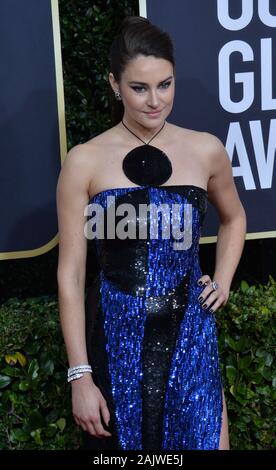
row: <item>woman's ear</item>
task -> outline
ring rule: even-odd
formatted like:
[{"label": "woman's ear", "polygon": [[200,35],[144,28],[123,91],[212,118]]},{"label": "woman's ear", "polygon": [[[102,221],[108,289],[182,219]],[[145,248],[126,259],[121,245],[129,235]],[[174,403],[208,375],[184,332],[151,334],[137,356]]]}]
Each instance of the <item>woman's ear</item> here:
[{"label": "woman's ear", "polygon": [[113,74],[111,71],[108,76],[109,82],[112,88],[114,93],[117,91],[118,93],[119,91],[119,85],[115,79]]}]

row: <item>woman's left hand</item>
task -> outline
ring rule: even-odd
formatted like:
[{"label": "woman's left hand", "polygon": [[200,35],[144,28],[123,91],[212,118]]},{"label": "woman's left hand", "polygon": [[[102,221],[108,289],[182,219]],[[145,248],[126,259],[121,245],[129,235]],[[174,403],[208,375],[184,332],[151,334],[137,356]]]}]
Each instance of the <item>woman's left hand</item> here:
[{"label": "woman's left hand", "polygon": [[[203,290],[198,297],[198,301],[202,304],[202,308],[209,309],[209,312],[213,313],[219,308],[223,307],[227,302],[229,295],[229,290],[227,291],[220,286],[218,282],[212,281],[209,275],[203,275],[198,279],[197,283],[201,286],[205,286]],[[217,286],[216,290],[213,288]]]}]

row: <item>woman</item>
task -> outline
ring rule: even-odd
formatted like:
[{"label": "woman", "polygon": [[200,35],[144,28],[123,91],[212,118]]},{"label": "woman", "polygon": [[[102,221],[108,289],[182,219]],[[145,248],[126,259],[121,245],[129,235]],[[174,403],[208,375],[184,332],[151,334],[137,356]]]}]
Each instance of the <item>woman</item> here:
[{"label": "woman", "polygon": [[[60,239],[58,275],[60,318],[69,361],[68,379],[72,387],[73,413],[76,423],[83,429],[86,449],[141,449],[164,450],[199,449],[229,449],[227,414],[220,373],[214,312],[226,304],[233,276],[241,256],[246,230],[246,218],[233,181],[231,165],[222,143],[213,135],[176,126],[166,120],[172,110],[175,88],[175,66],[173,45],[169,36],[144,18],[127,17],[111,47],[109,81],[116,98],[123,107],[123,118],[118,124],[87,142],[76,146],[69,151],[60,174],[57,190],[57,201]],[[101,217],[118,213],[116,230],[101,219],[104,237],[96,236],[96,249],[100,270],[85,301],[84,293],[88,229],[84,212],[89,201],[90,207],[102,207]],[[217,210],[220,219],[214,275],[201,273],[198,254],[200,232],[207,206],[207,197]],[[132,234],[142,221],[140,236],[146,224],[160,220],[154,211],[142,217],[138,209],[149,204],[166,206],[165,225],[169,223],[176,234],[163,237],[158,222],[154,238],[149,228],[141,237],[125,237],[120,223],[127,207],[128,218],[123,220]],[[173,217],[175,208],[181,210]]]}]

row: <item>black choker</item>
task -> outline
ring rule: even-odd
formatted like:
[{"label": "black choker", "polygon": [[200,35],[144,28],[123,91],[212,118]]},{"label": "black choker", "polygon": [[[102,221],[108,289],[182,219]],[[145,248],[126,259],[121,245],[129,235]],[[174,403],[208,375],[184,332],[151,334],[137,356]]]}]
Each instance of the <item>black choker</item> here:
[{"label": "black choker", "polygon": [[124,158],[122,164],[122,168],[126,176],[134,183],[140,185],[160,185],[168,180],[172,173],[172,166],[170,160],[166,154],[156,147],[149,145],[149,144],[157,135],[163,129],[165,122],[159,131],[152,137],[148,143],[146,143],[125,125],[122,120],[122,123],[126,129],[144,143],[144,145],[135,148],[128,153]]}]

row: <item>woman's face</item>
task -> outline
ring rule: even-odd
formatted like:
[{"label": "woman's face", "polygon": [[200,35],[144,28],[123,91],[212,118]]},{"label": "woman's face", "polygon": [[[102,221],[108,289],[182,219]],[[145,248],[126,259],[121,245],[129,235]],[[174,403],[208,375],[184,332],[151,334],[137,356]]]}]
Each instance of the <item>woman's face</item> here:
[{"label": "woman's face", "polygon": [[160,126],[171,112],[173,104],[175,89],[175,83],[173,65],[167,60],[150,56],[138,55],[136,58],[130,61],[121,76],[121,80],[118,84],[113,78],[111,73],[110,82],[113,90],[119,90],[121,95],[124,108],[124,120],[131,124],[139,124],[146,128],[156,128]]}]

